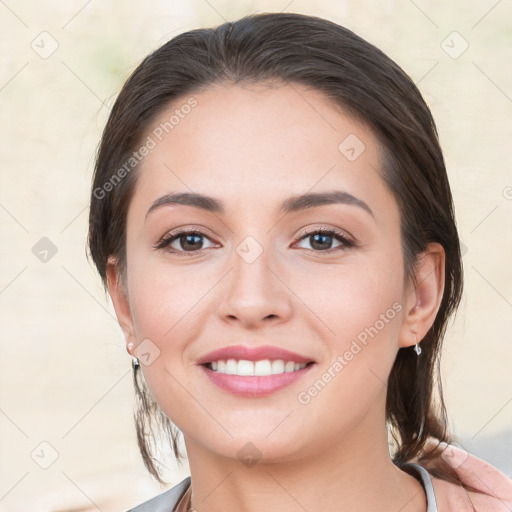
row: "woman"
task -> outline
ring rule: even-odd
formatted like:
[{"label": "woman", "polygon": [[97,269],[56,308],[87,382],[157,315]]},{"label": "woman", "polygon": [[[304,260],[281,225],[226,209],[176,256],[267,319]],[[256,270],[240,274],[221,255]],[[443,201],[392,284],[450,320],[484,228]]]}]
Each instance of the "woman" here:
[{"label": "woman", "polygon": [[160,481],[154,435],[164,432],[179,460],[178,429],[183,434],[192,476],[134,511],[304,510],[453,511],[511,510],[512,482],[497,469],[451,445],[438,374],[439,353],[447,321],[458,305],[462,289],[461,258],[449,183],[433,119],[417,88],[402,70],[382,52],[343,27],[319,18],[282,13],[255,15],[208,30],[196,30],[179,35],[147,57],[126,82],[111,112],[98,153],[91,200],[89,243],[92,258],[111,297],[133,361],[138,406],[136,421],[139,446],[148,471]]}]

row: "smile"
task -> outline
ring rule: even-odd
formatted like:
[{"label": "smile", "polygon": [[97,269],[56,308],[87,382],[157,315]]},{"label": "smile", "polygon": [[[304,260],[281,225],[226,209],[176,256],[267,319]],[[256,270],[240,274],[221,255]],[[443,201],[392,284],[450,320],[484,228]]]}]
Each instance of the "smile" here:
[{"label": "smile", "polygon": [[221,389],[231,394],[247,397],[263,397],[291,385],[304,377],[317,363],[312,357],[290,351],[276,345],[256,345],[229,345],[208,353],[199,358],[196,363],[209,382]]}]

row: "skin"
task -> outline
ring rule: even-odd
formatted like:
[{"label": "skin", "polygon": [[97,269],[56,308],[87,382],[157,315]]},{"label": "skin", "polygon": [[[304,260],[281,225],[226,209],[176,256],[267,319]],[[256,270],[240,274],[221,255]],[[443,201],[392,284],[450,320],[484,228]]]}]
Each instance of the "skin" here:
[{"label": "skin", "polygon": [[[114,257],[108,261],[108,287],[130,353],[146,338],[159,356],[141,370],[157,402],[184,435],[192,478],[193,505],[201,512],[228,510],[257,511],[269,506],[278,511],[327,510],[425,512],[426,499],[419,481],[395,467],[389,456],[385,420],[386,381],[398,350],[419,343],[432,324],[440,304],[444,282],[444,249],[432,243],[417,261],[417,285],[405,278],[400,236],[400,214],[397,203],[381,177],[379,143],[371,131],[328,101],[317,91],[293,84],[270,88],[261,84],[248,86],[216,85],[196,94],[197,106],[144,158],[127,217],[127,274],[124,280],[117,274]],[[237,345],[275,345],[306,356],[317,363],[302,379],[270,395],[256,398],[236,396],[209,383],[196,360],[216,348]],[[401,309],[327,385],[305,405],[296,398],[326,372],[365,328],[374,325],[395,303]],[[355,205],[329,204],[284,214],[277,212],[280,202],[296,194],[342,189],[367,203],[374,215]],[[214,196],[225,204],[223,215],[184,205],[165,205],[145,216],[155,199],[170,192],[194,192]],[[178,256],[171,249],[184,250],[185,240],[176,240],[166,249],[153,249],[158,240],[178,227],[200,229],[206,236],[196,243],[196,252]],[[305,227],[311,234],[321,227],[346,232],[355,244],[352,248],[333,238],[323,251],[302,231]],[[349,161],[337,147],[349,134],[355,134],[367,147],[355,161]],[[253,237],[264,251],[249,264],[235,250],[246,237]],[[262,457],[252,467],[244,464],[236,453],[250,442]],[[153,126],[165,121],[187,98],[167,108]]]}]

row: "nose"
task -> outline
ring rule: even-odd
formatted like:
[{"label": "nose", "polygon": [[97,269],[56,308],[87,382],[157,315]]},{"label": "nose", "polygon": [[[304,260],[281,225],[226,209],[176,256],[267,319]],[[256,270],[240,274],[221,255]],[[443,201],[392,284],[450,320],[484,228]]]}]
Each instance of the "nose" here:
[{"label": "nose", "polygon": [[286,277],[275,260],[271,261],[268,251],[264,250],[255,261],[245,259],[237,253],[233,255],[231,271],[227,275],[220,293],[221,298],[218,308],[218,316],[225,322],[236,324],[247,329],[255,329],[265,325],[281,323],[289,319],[292,313],[292,293],[286,285]]}]

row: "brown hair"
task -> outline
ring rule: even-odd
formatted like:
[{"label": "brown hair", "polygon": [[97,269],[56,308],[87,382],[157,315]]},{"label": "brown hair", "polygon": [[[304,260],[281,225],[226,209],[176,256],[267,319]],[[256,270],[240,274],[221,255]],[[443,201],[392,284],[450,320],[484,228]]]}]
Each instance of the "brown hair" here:
[{"label": "brown hair", "polygon": [[[402,243],[406,274],[413,277],[416,257],[431,242],[439,242],[445,250],[445,284],[442,302],[434,323],[421,343],[422,352],[419,360],[412,347],[399,350],[388,380],[386,416],[394,447],[393,460],[399,466],[416,458],[426,461],[438,459],[439,449],[424,450],[429,436],[450,443],[439,369],[439,356],[448,319],[458,306],[462,290],[462,263],[449,183],[435,125],[430,111],[414,83],[399,66],[381,51],[346,28],[321,18],[290,13],[267,13],[244,17],[238,21],[225,23],[216,28],[194,30],[178,35],[146,57],[129,77],[117,98],[103,133],[97,156],[91,197],[89,235],[88,241],[91,255],[106,288],[106,269],[108,256],[116,257],[119,274],[124,280],[126,268],[126,214],[137,177],[137,165],[120,175],[119,171],[144,139],[151,123],[172,102],[217,83],[297,83],[316,89],[350,114],[355,116],[371,128],[381,144],[383,161],[382,175],[400,208]],[[164,429],[169,436],[178,461],[177,431],[152,398],[138,370],[134,376],[139,405],[136,422],[139,445],[146,466],[153,476],[161,481],[148,439],[153,433],[153,426]],[[433,474],[453,481],[446,467],[432,467]]]}]

